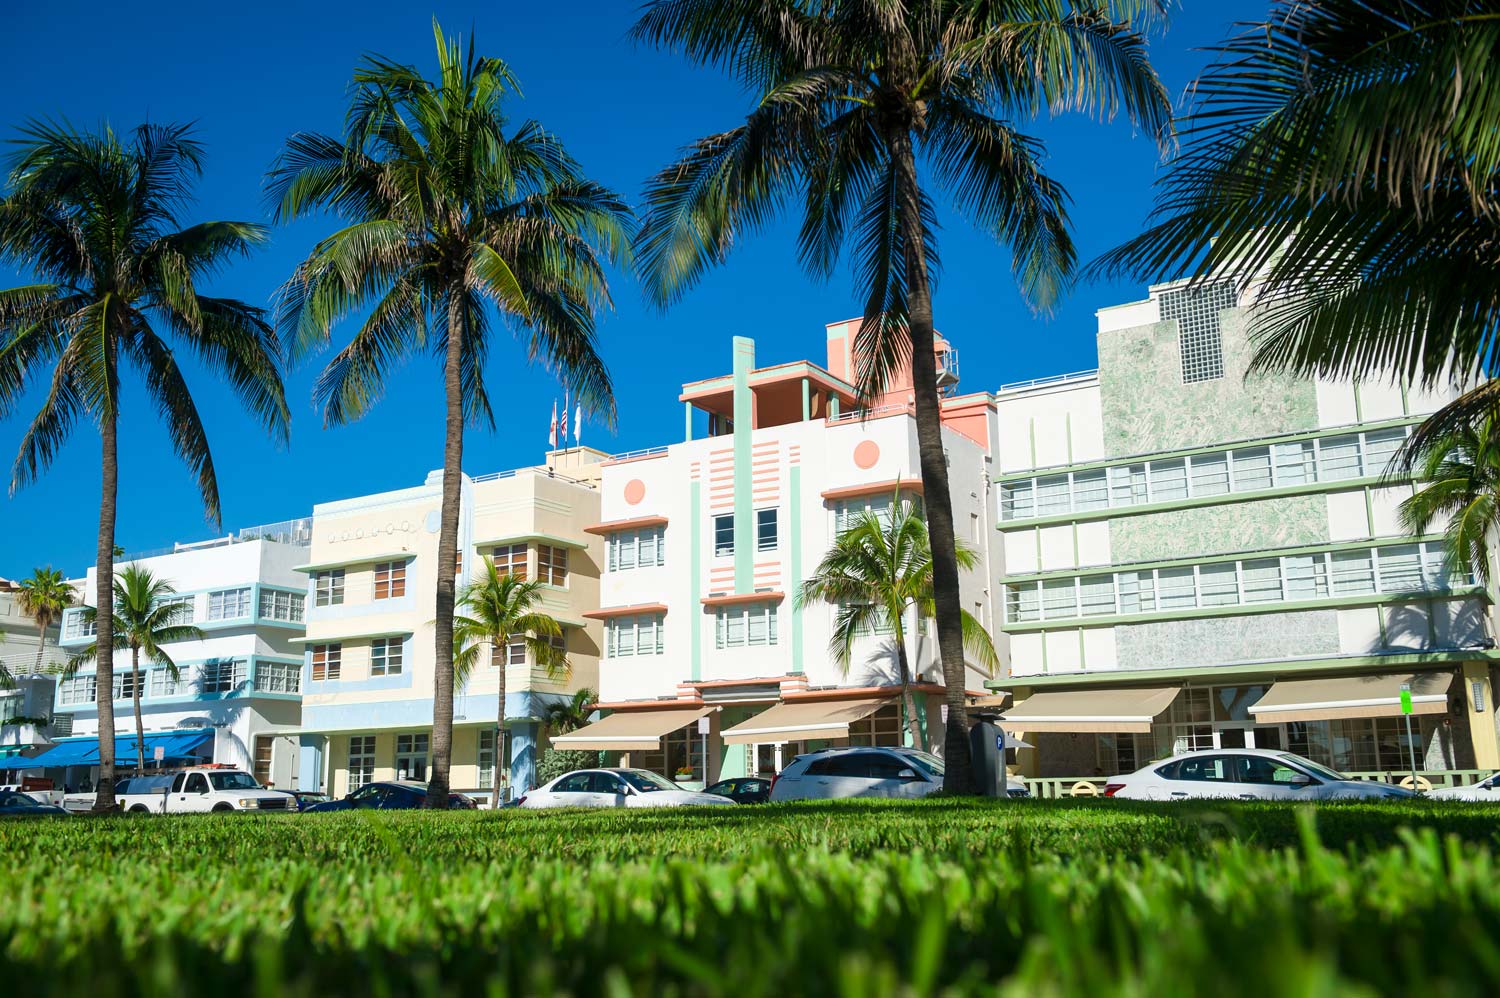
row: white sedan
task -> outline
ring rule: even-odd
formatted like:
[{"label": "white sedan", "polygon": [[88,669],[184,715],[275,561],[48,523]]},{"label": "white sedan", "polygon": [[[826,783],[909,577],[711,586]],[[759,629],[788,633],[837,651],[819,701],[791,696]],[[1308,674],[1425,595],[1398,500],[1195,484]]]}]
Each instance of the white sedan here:
[{"label": "white sedan", "polygon": [[1500,802],[1500,771],[1472,785],[1447,787],[1430,791],[1425,795],[1431,799],[1485,802]]},{"label": "white sedan", "polygon": [[1221,751],[1198,751],[1151,764],[1130,775],[1109,778],[1104,795],[1114,798],[1144,800],[1175,800],[1199,798],[1234,798],[1252,800],[1408,799],[1418,795],[1404,788],[1380,782],[1355,780],[1306,758],[1287,752],[1246,748]]},{"label": "white sedan", "polygon": [[653,772],[636,769],[591,769],[568,773],[525,795],[517,803],[524,808],[590,807],[662,807],[696,805],[735,805],[729,797],[687,790]]}]

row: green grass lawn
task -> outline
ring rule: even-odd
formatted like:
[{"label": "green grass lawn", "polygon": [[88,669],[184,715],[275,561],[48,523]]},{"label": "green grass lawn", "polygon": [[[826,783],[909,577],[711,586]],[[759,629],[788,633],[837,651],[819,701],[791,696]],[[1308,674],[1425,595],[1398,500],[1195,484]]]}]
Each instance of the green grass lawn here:
[{"label": "green grass lawn", "polygon": [[334,994],[881,995],[951,993],[1178,995],[1500,994],[1500,809],[1471,804],[1334,805],[1305,810],[1237,803],[1211,806],[1090,802],[852,803],[591,813],[422,813],[78,819],[0,824],[0,982],[14,995],[327,995]]}]

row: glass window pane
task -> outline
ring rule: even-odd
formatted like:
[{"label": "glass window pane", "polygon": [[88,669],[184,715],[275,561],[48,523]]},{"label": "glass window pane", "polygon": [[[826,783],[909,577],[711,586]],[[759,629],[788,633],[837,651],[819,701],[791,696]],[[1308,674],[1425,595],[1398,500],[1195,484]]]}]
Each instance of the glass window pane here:
[{"label": "glass window pane", "polygon": [[1033,515],[1034,507],[1034,489],[1032,479],[1001,484],[1001,509],[1002,519],[1008,520],[1025,518]]},{"label": "glass window pane", "polygon": [[1151,462],[1149,466],[1150,490],[1150,498],[1152,502],[1171,501],[1186,498],[1188,494],[1186,464],[1182,458],[1176,460]]},{"label": "glass window pane", "polygon": [[1075,473],[1073,477],[1073,507],[1075,511],[1084,511],[1108,508],[1109,500],[1106,473],[1104,468],[1092,471]]},{"label": "glass window pane", "polygon": [[1209,496],[1225,494],[1230,491],[1228,459],[1227,453],[1218,453],[1196,456],[1190,458],[1192,490],[1193,496]]},{"label": "glass window pane", "polygon": [[1154,581],[1150,572],[1139,573],[1127,572],[1116,576],[1119,595],[1119,612],[1123,614],[1152,612],[1155,608]]},{"label": "glass window pane", "polygon": [[1108,468],[1110,485],[1110,500],[1112,507],[1147,503],[1146,468],[1144,464]]},{"label": "glass window pane", "polygon": [[1417,544],[1383,548],[1378,551],[1381,589],[1388,593],[1419,591],[1423,589],[1423,575],[1420,549]]},{"label": "glass window pane", "polygon": [[1185,568],[1164,569],[1158,571],[1158,582],[1159,604],[1162,610],[1188,608],[1196,606],[1194,573],[1191,567]]},{"label": "glass window pane", "polygon": [[1333,596],[1362,595],[1373,593],[1375,589],[1373,570],[1369,550],[1357,550],[1346,552],[1337,552],[1332,555],[1332,583],[1331,588]]},{"label": "glass window pane", "polygon": [[1235,563],[1202,565],[1199,570],[1200,606],[1214,606],[1233,605],[1239,602]]},{"label": "glass window pane", "polygon": [[1336,481],[1360,476],[1361,470],[1359,437],[1356,433],[1342,436],[1328,438],[1319,442],[1319,479],[1325,481]]},{"label": "glass window pane", "polygon": [[1062,475],[1037,479],[1037,506],[1036,515],[1043,516],[1066,514],[1071,511],[1070,490],[1067,475]]},{"label": "glass window pane", "polygon": [[1040,620],[1040,601],[1039,588],[1036,583],[1009,584],[1006,588],[1007,607],[1006,607],[1007,621],[1016,623]]},{"label": "glass window pane", "polygon": [[1239,492],[1258,490],[1270,488],[1272,484],[1269,448],[1262,447],[1232,451],[1233,483],[1234,491]]},{"label": "glass window pane", "polygon": [[1281,566],[1276,558],[1242,562],[1241,568],[1242,596],[1244,602],[1248,604],[1280,601],[1282,599]]},{"label": "glass window pane", "polygon": [[1383,475],[1388,472],[1391,459],[1406,440],[1406,428],[1400,427],[1390,429],[1368,432],[1364,435],[1365,443],[1365,474],[1372,476]]},{"label": "glass window pane", "polygon": [[1325,560],[1323,554],[1304,556],[1294,556],[1283,559],[1286,583],[1286,600],[1306,600],[1327,598],[1329,594]]},{"label": "glass window pane", "polygon": [[1100,575],[1080,579],[1081,610],[1084,616],[1115,614],[1114,579],[1112,575]]},{"label": "glass window pane", "polygon": [[1282,487],[1309,483],[1317,480],[1317,473],[1315,457],[1315,447],[1312,440],[1274,445],[1272,449],[1275,468],[1275,486]]},{"label": "glass window pane", "polygon": [[1043,613],[1044,619],[1056,619],[1074,617],[1078,615],[1076,586],[1074,580],[1070,579],[1048,580],[1043,583],[1042,592]]}]

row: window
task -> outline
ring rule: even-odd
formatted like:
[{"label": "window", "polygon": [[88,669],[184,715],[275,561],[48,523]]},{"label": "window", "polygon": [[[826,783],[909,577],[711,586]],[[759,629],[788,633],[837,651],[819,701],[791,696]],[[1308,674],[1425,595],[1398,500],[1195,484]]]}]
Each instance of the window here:
[{"label": "window", "polygon": [[491,659],[492,668],[496,665],[497,661],[507,666],[520,666],[526,663],[526,642],[524,637],[511,637],[504,645],[492,646]]},{"label": "window", "polygon": [[1286,596],[1288,600],[1326,599],[1329,594],[1326,559],[1322,554],[1306,556],[1295,556],[1282,559]]},{"label": "window", "polygon": [[1144,613],[1152,612],[1156,609],[1155,594],[1155,579],[1151,572],[1132,573],[1120,573],[1117,577],[1117,587],[1119,595],[1119,612],[1123,614]]},{"label": "window", "polygon": [[398,675],[403,672],[403,639],[399,637],[373,638],[370,648],[370,675],[375,676]]},{"label": "window", "polygon": [[429,747],[429,735],[425,733],[419,734],[401,734],[396,737],[396,767],[397,779],[404,780],[425,781],[427,769],[427,758]]},{"label": "window", "polygon": [[1157,576],[1157,590],[1160,609],[1165,610],[1192,608],[1196,606],[1194,573],[1191,567],[1158,570]]},{"label": "window", "polygon": [[902,744],[904,735],[901,729],[899,709],[895,704],[886,704],[864,719],[849,723],[849,744],[860,746],[877,746],[894,747]]},{"label": "window", "polygon": [[567,585],[568,567],[568,552],[567,548],[544,545],[538,545],[538,581],[562,588]]},{"label": "window", "polygon": [[1256,491],[1271,488],[1273,483],[1270,449],[1263,447],[1231,451],[1234,492]]},{"label": "window", "polygon": [[143,672],[126,670],[113,673],[113,700],[133,699],[138,689],[144,692],[141,685],[144,680]]},{"label": "window", "polygon": [[1099,769],[1106,775],[1124,775],[1134,773],[1145,765],[1152,757],[1149,734],[1112,733],[1096,735],[1096,756]]},{"label": "window", "polygon": [[96,626],[93,619],[85,619],[83,610],[71,611],[66,612],[64,620],[63,637],[67,639],[75,639],[94,636],[96,632]]},{"label": "window", "polygon": [[335,680],[340,679],[342,643],[332,643],[330,644],[316,644],[312,646],[311,659],[311,681]]},{"label": "window", "polygon": [[1073,579],[1045,580],[1042,585],[1042,610],[1044,618],[1076,617],[1078,611],[1076,586]]},{"label": "window", "polygon": [[1368,476],[1379,476],[1385,474],[1392,458],[1404,443],[1407,435],[1407,429],[1402,427],[1375,431],[1364,434],[1364,473]]},{"label": "window", "polygon": [[508,574],[519,580],[528,579],[528,546],[523,543],[497,546],[492,552],[492,557],[497,573],[501,575]]},{"label": "window", "polygon": [[261,660],[256,660],[253,689],[258,692],[279,693],[300,693],[301,668],[299,664]]},{"label": "window", "polygon": [[254,740],[254,752],[253,775],[255,782],[259,785],[264,785],[271,782],[271,772],[273,759],[274,741],[273,736],[257,735]]},{"label": "window", "polygon": [[1236,307],[1237,293],[1232,282],[1220,281],[1209,284],[1186,287],[1165,292],[1160,297],[1160,314],[1163,321],[1175,320],[1178,325],[1182,380],[1185,385],[1224,377],[1220,314],[1223,310]]},{"label": "window", "polygon": [[775,645],[777,641],[777,606],[769,603],[752,603],[718,607],[716,613],[716,647],[720,649],[753,646]]},{"label": "window", "polygon": [[66,705],[75,704],[86,704],[96,702],[96,675],[90,675],[77,676],[62,680],[59,689],[59,702]]},{"label": "window", "polygon": [[1202,566],[1199,571],[1199,604],[1206,607],[1211,606],[1236,605],[1240,602],[1236,567],[1235,563],[1221,563]]},{"label": "window", "polygon": [[763,552],[775,551],[778,545],[778,510],[775,508],[756,510],[756,523],[757,551]]},{"label": "window", "polygon": [[1357,477],[1361,475],[1360,438],[1356,433],[1343,436],[1329,438],[1318,441],[1319,459],[1319,477],[1326,481],[1335,481]]},{"label": "window", "polygon": [[248,617],[251,612],[251,589],[246,587],[239,589],[211,592],[208,597],[207,621],[233,620]]},{"label": "window", "polygon": [[406,573],[406,561],[393,561],[374,565],[374,599],[378,600],[403,597],[405,595]]},{"label": "window", "polygon": [[664,564],[664,527],[654,527],[633,531],[624,531],[610,535],[607,545],[607,568],[611,571],[621,571],[649,567],[658,567]]},{"label": "window", "polygon": [[292,622],[302,622],[304,618],[304,609],[305,597],[301,594],[278,590],[263,589],[260,594],[260,616],[264,619]]},{"label": "window", "polygon": [[1312,440],[1274,445],[1271,449],[1274,474],[1274,483],[1278,488],[1308,483],[1317,480],[1316,449]]},{"label": "window", "polygon": [[1173,501],[1187,498],[1188,492],[1186,462],[1182,459],[1149,462],[1150,501],[1154,502]]},{"label": "window", "polygon": [[496,760],[495,756],[496,730],[488,729],[478,732],[477,766],[478,770],[478,786],[482,788],[492,788],[495,775]]},{"label": "window", "polygon": [[554,635],[548,636],[545,640],[555,655],[566,656],[567,652],[567,640],[565,632],[564,634]]},{"label": "window", "polygon": [[1227,452],[1195,456],[1191,458],[1190,478],[1192,494],[1195,498],[1225,494],[1230,491],[1230,478]]},{"label": "window", "polygon": [[606,622],[606,656],[613,658],[619,658],[646,655],[659,655],[664,653],[664,618],[662,614],[642,614],[612,618]]},{"label": "window", "polygon": [[201,669],[200,689],[205,693],[227,693],[235,691],[245,683],[247,678],[247,663],[242,660],[218,660],[205,663]]},{"label": "window", "polygon": [[1067,474],[1037,479],[1037,502],[1036,515],[1041,517],[1064,514],[1071,511],[1070,483]]},{"label": "window", "polygon": [[701,778],[704,774],[702,754],[703,738],[697,734],[696,725],[689,725],[668,733],[660,739],[661,749],[632,754],[632,762],[638,754],[641,759],[640,768],[663,775],[669,779],[675,779],[677,771],[690,771],[693,775],[684,779]]},{"label": "window", "polygon": [[166,668],[154,668],[149,673],[148,685],[149,695],[153,698],[157,697],[174,696],[180,692],[180,682]]},{"label": "window", "polygon": [[1116,612],[1114,577],[1109,575],[1084,577],[1080,582],[1081,612],[1083,616],[1092,616],[1112,614]]},{"label": "window", "polygon": [[1099,469],[1092,471],[1074,473],[1073,478],[1073,494],[1072,505],[1075,512],[1082,512],[1105,508],[1109,506],[1109,495],[1106,469]]},{"label": "window", "polygon": [[1111,504],[1118,506],[1126,506],[1148,502],[1147,475],[1145,463],[1125,466],[1107,468],[1110,485]]},{"label": "window", "polygon": [[[867,617],[865,621],[857,630],[858,635],[864,637],[875,635],[890,635],[894,633],[894,628],[887,613],[882,609],[877,609],[874,613]],[[847,607],[854,605],[864,606],[869,604],[840,604],[835,612],[836,616],[845,612]]]},{"label": "window", "polygon": [[1001,515],[1004,520],[1022,519],[1034,516],[1034,495],[1033,482],[1029,479],[1001,484]]},{"label": "window", "polygon": [[191,623],[194,618],[194,598],[189,596],[173,596],[158,601],[155,605],[159,608],[166,608],[171,615],[170,619],[172,624],[179,625]]},{"label": "window", "polygon": [[1380,549],[1378,562],[1381,591],[1387,593],[1419,591],[1424,588],[1424,577],[1421,550],[1418,545],[1412,544]]},{"label": "window", "polygon": [[1175,779],[1196,782],[1231,782],[1235,778],[1229,762],[1232,757],[1213,755],[1211,756],[1198,756],[1182,760],[1178,764]]},{"label": "window", "polygon": [[1280,563],[1275,559],[1252,560],[1242,563],[1243,602],[1248,604],[1266,602],[1276,602],[1282,600],[1281,571]]},{"label": "window", "polygon": [[1363,595],[1376,592],[1370,551],[1366,550],[1334,552],[1331,560],[1332,592],[1333,596]]},{"label": "window", "polygon": [[734,519],[732,514],[721,514],[713,517],[714,540],[714,557],[726,557],[734,554]]},{"label": "window", "polygon": [[1006,621],[1013,623],[1034,621],[1040,619],[1039,587],[1033,583],[1006,586]]},{"label": "window", "polygon": [[314,579],[315,606],[319,607],[344,604],[345,590],[345,572],[342,568],[336,570],[316,572]]},{"label": "window", "polygon": [[[867,515],[872,515],[884,525],[890,525],[892,513],[892,495],[884,493],[840,501],[834,505],[836,534],[841,535],[857,524]],[[920,498],[908,493],[902,493],[899,498],[901,503],[909,504],[914,514],[920,515],[922,508]]]},{"label": "window", "polygon": [[351,792],[373,781],[375,762],[375,735],[350,736],[348,767],[349,788]]}]

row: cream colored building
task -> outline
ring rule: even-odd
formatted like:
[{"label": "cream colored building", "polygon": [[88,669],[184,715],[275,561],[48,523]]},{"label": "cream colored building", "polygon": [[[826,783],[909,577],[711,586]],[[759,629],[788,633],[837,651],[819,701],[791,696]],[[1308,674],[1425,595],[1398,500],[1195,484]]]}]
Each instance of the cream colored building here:
[{"label": "cream colored building", "polygon": [[[420,487],[315,505],[308,583],[299,787],[340,796],[372,780],[427,779],[433,706],[435,597],[441,473],[434,471]],[[565,648],[571,667],[567,676],[550,680],[521,647],[482,651],[479,665],[456,692],[451,787],[478,795],[490,789],[498,769],[513,788],[523,789],[534,782],[537,746],[547,702],[561,700],[579,687],[597,688],[602,626],[583,615],[598,606],[604,541],[583,529],[600,520],[599,465],[609,456],[584,446],[549,453],[545,465],[463,479],[461,490],[460,577],[467,578],[484,557],[493,557],[499,566],[545,582],[542,609],[563,624]],[[498,668],[506,661],[506,729],[497,747]]]}]

